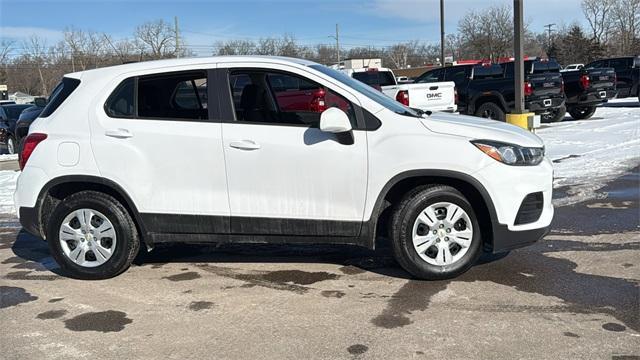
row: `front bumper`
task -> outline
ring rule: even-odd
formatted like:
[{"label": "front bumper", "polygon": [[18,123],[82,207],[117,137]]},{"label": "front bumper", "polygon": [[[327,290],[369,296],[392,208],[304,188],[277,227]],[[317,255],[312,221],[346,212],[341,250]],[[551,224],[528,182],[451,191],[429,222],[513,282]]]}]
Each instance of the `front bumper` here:
[{"label": "front bumper", "polygon": [[500,253],[527,246],[540,240],[550,232],[550,226],[535,229],[520,231],[511,231],[507,226],[500,224],[494,224],[493,231],[493,236],[492,253]]},{"label": "front bumper", "polygon": [[[554,215],[554,209],[552,204],[553,178],[553,168],[550,160],[547,158],[538,166],[510,166],[495,162],[472,175],[483,184],[491,199],[495,210],[495,217],[492,221],[493,232],[491,246],[494,253],[499,253],[531,244],[539,240],[547,234]],[[530,219],[523,222],[518,220],[518,215],[525,199],[529,194],[542,193],[542,199],[541,210],[537,219]]]}]

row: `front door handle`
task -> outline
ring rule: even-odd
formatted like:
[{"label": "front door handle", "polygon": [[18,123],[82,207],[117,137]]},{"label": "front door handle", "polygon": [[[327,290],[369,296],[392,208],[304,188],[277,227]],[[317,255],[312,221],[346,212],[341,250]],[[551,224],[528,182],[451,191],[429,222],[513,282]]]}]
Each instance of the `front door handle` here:
[{"label": "front door handle", "polygon": [[121,139],[134,137],[133,136],[133,135],[129,130],[121,128],[117,128],[119,129],[110,129],[105,131],[105,135],[107,136]]},{"label": "front door handle", "polygon": [[229,145],[230,147],[243,150],[257,150],[261,148],[261,146],[255,142],[251,140],[240,140],[236,141],[231,141]]}]

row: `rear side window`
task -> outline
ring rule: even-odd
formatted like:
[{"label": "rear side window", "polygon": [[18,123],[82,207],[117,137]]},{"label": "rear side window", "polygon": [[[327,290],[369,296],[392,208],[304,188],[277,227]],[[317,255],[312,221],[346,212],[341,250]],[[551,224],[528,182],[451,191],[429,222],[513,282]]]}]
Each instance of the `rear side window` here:
[{"label": "rear side window", "polygon": [[80,80],[65,77],[54,89],[49,97],[49,101],[45,107],[39,117],[47,117],[53,113],[71,94],[80,84]]},{"label": "rear side window", "polygon": [[138,77],[137,95],[138,117],[150,119],[190,119],[195,120],[208,118],[207,105],[207,85],[205,72],[199,72],[173,73]]},{"label": "rear side window", "polygon": [[633,64],[633,59],[631,58],[623,58],[619,59],[613,59],[609,61],[609,67],[613,68],[617,71],[621,71],[626,70],[632,68]]},{"label": "rear side window", "polygon": [[371,71],[360,72],[356,72],[352,74],[353,78],[374,87],[380,87],[385,86],[396,85],[395,80],[391,72],[385,71],[381,71],[369,70]]},{"label": "rear side window", "polygon": [[480,65],[474,67],[473,72],[473,79],[491,79],[502,78],[504,75],[504,71],[502,66],[498,65],[492,65],[484,66]]}]

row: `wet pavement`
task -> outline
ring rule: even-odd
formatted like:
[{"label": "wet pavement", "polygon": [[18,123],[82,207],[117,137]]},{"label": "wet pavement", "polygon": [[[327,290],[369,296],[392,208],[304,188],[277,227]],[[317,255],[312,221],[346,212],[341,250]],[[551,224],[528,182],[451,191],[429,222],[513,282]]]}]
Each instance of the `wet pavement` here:
[{"label": "wet pavement", "polygon": [[138,259],[130,270],[117,278],[103,281],[77,281],[61,275],[45,243],[21,231],[14,217],[0,215],[0,344],[3,358],[176,358],[261,358],[298,359],[302,358],[389,359],[448,357],[457,358],[640,359],[640,209],[640,168],[607,184],[596,199],[557,209],[552,233],[539,243],[501,258],[486,258],[458,279],[434,282],[416,281],[398,267],[386,248],[373,251],[346,246],[307,246],[237,245],[217,246],[176,245],[161,247]]}]

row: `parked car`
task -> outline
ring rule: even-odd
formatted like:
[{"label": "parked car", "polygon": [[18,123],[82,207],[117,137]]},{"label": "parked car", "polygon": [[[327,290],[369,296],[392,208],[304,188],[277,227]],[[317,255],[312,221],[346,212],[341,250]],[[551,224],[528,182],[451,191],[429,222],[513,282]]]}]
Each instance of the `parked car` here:
[{"label": "parked car", "polygon": [[617,93],[616,88],[616,74],[614,68],[591,68],[565,72],[562,75],[564,82],[564,88],[566,99],[566,108],[558,112],[555,116],[551,117],[551,121],[561,121],[565,116],[564,110],[568,111],[572,118],[577,119],[588,119],[595,113],[597,106],[602,104],[615,97]]},{"label": "parked car", "polygon": [[17,140],[15,135],[16,123],[22,111],[32,106],[28,104],[7,104],[5,105],[0,105],[0,123],[4,123],[8,129],[7,146],[7,150],[9,154],[13,154],[17,152],[18,144]]},{"label": "parked car", "polygon": [[23,110],[18,119],[15,128],[15,132],[14,132],[17,144],[21,144],[21,143],[25,136],[27,136],[31,123],[37,118],[44,109],[44,105],[33,105]]},{"label": "parked car", "polygon": [[[468,270],[485,248],[497,254],[535,242],[547,233],[552,219],[552,163],[545,157],[543,140],[524,129],[498,122],[444,113],[427,114],[405,106],[341,72],[309,61],[274,57],[217,57],[167,60],[114,66],[65,75],[22,145],[21,172],[14,197],[21,224],[30,233],[47,240],[53,257],[70,276],[89,279],[112,277],[127,269],[141,246],[150,251],[157,243],[186,242],[336,243],[374,247],[378,235],[389,234],[393,252],[400,265],[418,279],[440,279],[454,277]],[[272,85],[272,75],[288,77],[317,86],[341,100],[347,111],[332,106],[320,112],[305,110],[284,110]],[[179,89],[190,89],[191,99],[175,100]],[[231,89],[234,77],[248,79],[241,88]],[[206,84],[208,98],[201,97],[197,84]]]},{"label": "parked car", "polygon": [[[506,121],[506,114],[513,111],[515,102],[514,71],[514,62],[507,62],[500,64],[475,64],[451,66],[428,71],[415,80],[415,83],[430,83],[446,81],[454,81],[458,95],[458,110],[461,114],[465,114],[488,118],[500,121]],[[525,82],[524,86],[525,106],[528,110],[544,117],[553,116],[553,110],[561,107],[565,102],[562,87],[562,77],[558,72],[559,66],[555,61],[527,60],[525,64]]]},{"label": "parked car", "polygon": [[584,64],[570,64],[566,66],[561,70],[560,70],[561,72],[570,71],[579,70],[584,68]]},{"label": "parked car", "polygon": [[586,65],[586,69],[595,68],[614,68],[617,76],[616,88],[618,92],[617,98],[637,97],[640,102],[640,56],[629,56],[625,57],[622,57],[599,60]]},{"label": "parked car", "polygon": [[427,84],[397,84],[393,73],[390,69],[386,69],[366,68],[368,69],[347,70],[346,72],[354,78],[363,82],[381,91],[391,98],[396,100],[404,105],[424,111],[438,111],[457,112],[456,99],[456,91],[454,82],[442,82]]}]

